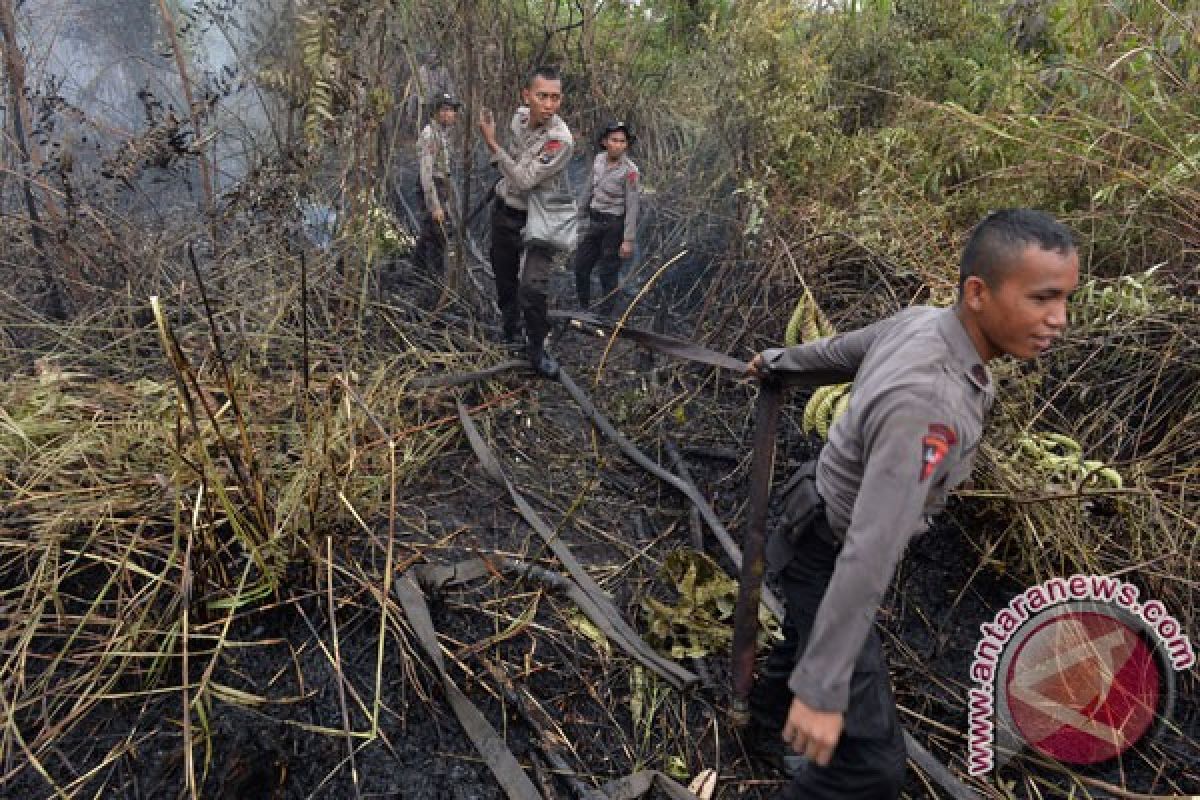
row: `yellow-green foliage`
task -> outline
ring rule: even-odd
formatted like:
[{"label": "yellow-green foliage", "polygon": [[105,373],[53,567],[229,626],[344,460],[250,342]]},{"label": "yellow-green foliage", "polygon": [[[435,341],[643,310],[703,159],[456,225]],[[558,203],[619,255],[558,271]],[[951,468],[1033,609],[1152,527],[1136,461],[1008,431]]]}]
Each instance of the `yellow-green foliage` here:
[{"label": "yellow-green foliage", "polygon": [[[827,437],[829,429],[835,420],[845,412],[849,405],[851,394],[851,383],[844,383],[817,388],[806,404],[802,419],[802,430],[807,433],[814,433],[823,438]],[[794,346],[798,344],[811,342],[833,335],[835,331],[806,285],[790,319],[785,332],[785,346]]]},{"label": "yellow-green foliage", "polygon": [[823,79],[825,68],[800,36],[794,3],[783,0],[752,0],[732,7],[723,16],[714,11],[701,31],[709,39],[709,52],[720,64],[720,82],[716,98],[724,112],[721,116],[730,128],[736,127],[751,134],[745,141],[746,157],[753,163],[765,165],[798,157],[811,147],[813,140],[807,127],[796,125],[796,119],[810,119],[818,114],[817,107],[826,89]]},{"label": "yellow-green foliage", "polygon": [[[680,549],[672,552],[665,558],[660,577],[676,589],[679,598],[673,606],[649,597],[643,599],[643,609],[648,619],[647,641],[670,654],[672,658],[699,657],[727,650],[732,638],[731,622],[738,591],[737,582],[728,576],[717,563],[704,553]],[[760,637],[779,636],[779,624],[765,608],[760,607]]]},{"label": "yellow-green foliage", "polygon": [[305,102],[304,132],[309,144],[314,146],[320,142],[323,124],[334,121],[334,99],[333,82],[338,59],[333,47],[334,34],[330,17],[318,12],[299,16],[298,40],[303,64],[309,80]]},{"label": "yellow-green foliage", "polygon": [[358,131],[376,124],[393,109],[393,87],[374,70],[367,70],[360,55],[364,49],[381,47],[373,39],[385,35],[387,18],[395,13],[392,0],[315,0],[304,7],[294,18],[294,46],[290,61],[268,63],[258,71],[258,85],[284,94],[290,106],[302,111],[301,127],[305,142],[314,153],[329,140],[338,139],[336,125],[347,124]]},{"label": "yellow-green foliage", "polygon": [[1046,432],[1035,434],[1026,434],[1018,437],[1012,462],[1015,469],[1024,474],[1037,476],[1037,480],[1045,482],[1043,488],[1054,491],[1077,491],[1081,488],[1122,488],[1123,480],[1119,472],[1099,460],[1084,458],[1081,445],[1075,439],[1063,434]]},{"label": "yellow-green foliage", "polygon": [[952,283],[961,234],[990,209],[1014,206],[1040,207],[1057,213],[1085,234],[1097,275],[1138,273],[1152,263],[1181,261],[1200,230],[1200,94],[1194,90],[1200,73],[1200,48],[1195,9],[1168,14],[1161,3],[1138,0],[1126,3],[1069,0],[1024,6],[1007,2],[966,3],[934,0],[859,5],[856,11],[805,14],[787,2],[737,4],[737,14],[714,16],[705,28],[715,46],[695,59],[713,70],[707,89],[691,88],[689,98],[719,97],[711,117],[750,174],[738,178],[763,182],[775,217],[803,208],[806,225],[846,233],[933,285]]},{"label": "yellow-green foliage", "polygon": [[809,342],[832,335],[835,331],[813,296],[810,289],[806,286],[790,318],[786,329],[784,342],[787,347]]},{"label": "yellow-green foliage", "polygon": [[830,427],[847,409],[851,398],[851,384],[843,383],[819,387],[815,390],[806,405],[802,416],[802,430],[807,433],[814,433],[823,438],[827,438]]},{"label": "yellow-green foliage", "polygon": [[[35,378],[12,377],[0,386],[0,462],[14,499],[25,500],[39,492],[52,493],[68,488],[101,489],[113,502],[133,501],[137,494],[127,490],[129,480],[158,473],[165,484],[173,479],[168,466],[168,444],[159,425],[175,413],[171,385],[142,379],[127,385],[107,380],[97,380],[82,372],[67,370],[51,360],[39,361]],[[154,492],[141,491],[153,498]]]},{"label": "yellow-green foliage", "polygon": [[300,70],[284,65],[265,66],[257,72],[257,81],[260,86],[283,94],[289,102],[303,109],[302,127],[307,144],[314,148],[323,141],[325,124],[334,122],[337,109],[335,97],[341,77],[344,56],[336,51],[337,34],[331,15],[318,10],[298,15],[296,19],[296,49],[299,55]]},{"label": "yellow-green foliage", "polygon": [[1120,276],[1117,280],[1090,279],[1080,285],[1072,297],[1071,312],[1071,321],[1073,325],[1097,326],[1144,318],[1154,314],[1185,313],[1195,310],[1186,299],[1176,295],[1163,285],[1156,273],[1162,264],[1137,274]]}]

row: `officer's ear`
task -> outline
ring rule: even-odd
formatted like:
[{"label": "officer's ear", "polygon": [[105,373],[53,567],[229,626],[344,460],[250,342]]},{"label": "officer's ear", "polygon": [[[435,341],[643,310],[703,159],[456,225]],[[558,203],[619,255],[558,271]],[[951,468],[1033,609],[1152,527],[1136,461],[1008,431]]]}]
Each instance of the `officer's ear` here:
[{"label": "officer's ear", "polygon": [[984,279],[977,275],[971,275],[965,279],[960,290],[960,302],[973,312],[977,313],[983,310],[991,290]]}]

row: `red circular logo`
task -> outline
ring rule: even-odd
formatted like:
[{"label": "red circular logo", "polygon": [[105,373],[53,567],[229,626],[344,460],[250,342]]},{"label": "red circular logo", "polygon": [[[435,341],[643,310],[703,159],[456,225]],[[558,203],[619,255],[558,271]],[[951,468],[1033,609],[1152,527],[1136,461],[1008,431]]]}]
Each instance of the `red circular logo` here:
[{"label": "red circular logo", "polygon": [[1065,610],[1035,625],[1018,641],[1014,640],[1002,686],[1007,713],[1015,729],[1029,745],[1062,763],[1091,764],[1115,758],[1145,736],[1154,722],[1164,690],[1163,668],[1135,626],[1104,610]]}]

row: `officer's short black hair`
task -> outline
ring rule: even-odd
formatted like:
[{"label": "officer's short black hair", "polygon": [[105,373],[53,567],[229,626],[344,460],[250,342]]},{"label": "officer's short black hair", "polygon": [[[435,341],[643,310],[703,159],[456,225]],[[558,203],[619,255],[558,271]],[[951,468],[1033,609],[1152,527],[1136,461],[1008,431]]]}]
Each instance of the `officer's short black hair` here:
[{"label": "officer's short black hair", "polygon": [[1007,267],[1030,245],[1035,245],[1044,250],[1065,254],[1075,250],[1075,244],[1070,230],[1047,213],[1028,209],[1005,209],[990,213],[974,228],[964,249],[960,265],[959,284],[960,292],[968,277],[978,276],[991,288],[997,287]]},{"label": "officer's short black hair", "polygon": [[598,143],[603,144],[604,140],[611,134],[620,131],[625,134],[628,144],[631,145],[636,141],[636,137],[627,123],[619,120],[614,120],[609,122],[601,129],[597,138]]},{"label": "officer's short black hair", "polygon": [[457,111],[461,108],[462,104],[456,97],[448,92],[440,92],[433,95],[430,100],[430,106],[431,112],[435,114],[443,108],[451,108]]},{"label": "officer's short black hair", "polygon": [[547,81],[557,81],[562,82],[562,77],[560,71],[557,67],[550,65],[542,65],[533,69],[528,75],[525,84],[525,88],[531,88],[535,79],[539,77]]}]

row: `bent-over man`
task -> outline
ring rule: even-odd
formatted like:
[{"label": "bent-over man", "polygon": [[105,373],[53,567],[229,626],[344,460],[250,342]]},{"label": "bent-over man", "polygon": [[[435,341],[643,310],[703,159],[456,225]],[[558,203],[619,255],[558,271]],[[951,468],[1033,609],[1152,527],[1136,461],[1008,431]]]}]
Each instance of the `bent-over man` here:
[{"label": "bent-over man", "polygon": [[[927,517],[942,508],[949,491],[968,479],[995,388],[986,364],[1004,355],[1031,360],[1050,347],[1067,325],[1067,299],[1078,283],[1079,259],[1069,231],[1045,213],[1010,209],[988,215],[973,231],[961,257],[958,304],[951,308],[914,307],[859,330],[791,348],[767,350],[753,358],[748,373],[758,377],[828,368],[855,374],[848,410],[835,422],[815,466],[816,502],[803,503],[802,475],[784,497],[788,512],[768,543],[768,569],[780,574],[786,607],[785,638],[770,655],[751,696],[751,714],[804,759],[780,797],[798,800],[892,800],[901,794],[907,756],[880,641],[873,628],[876,612],[909,539],[927,529]],[[808,524],[794,526],[786,521],[812,517]]]}]

